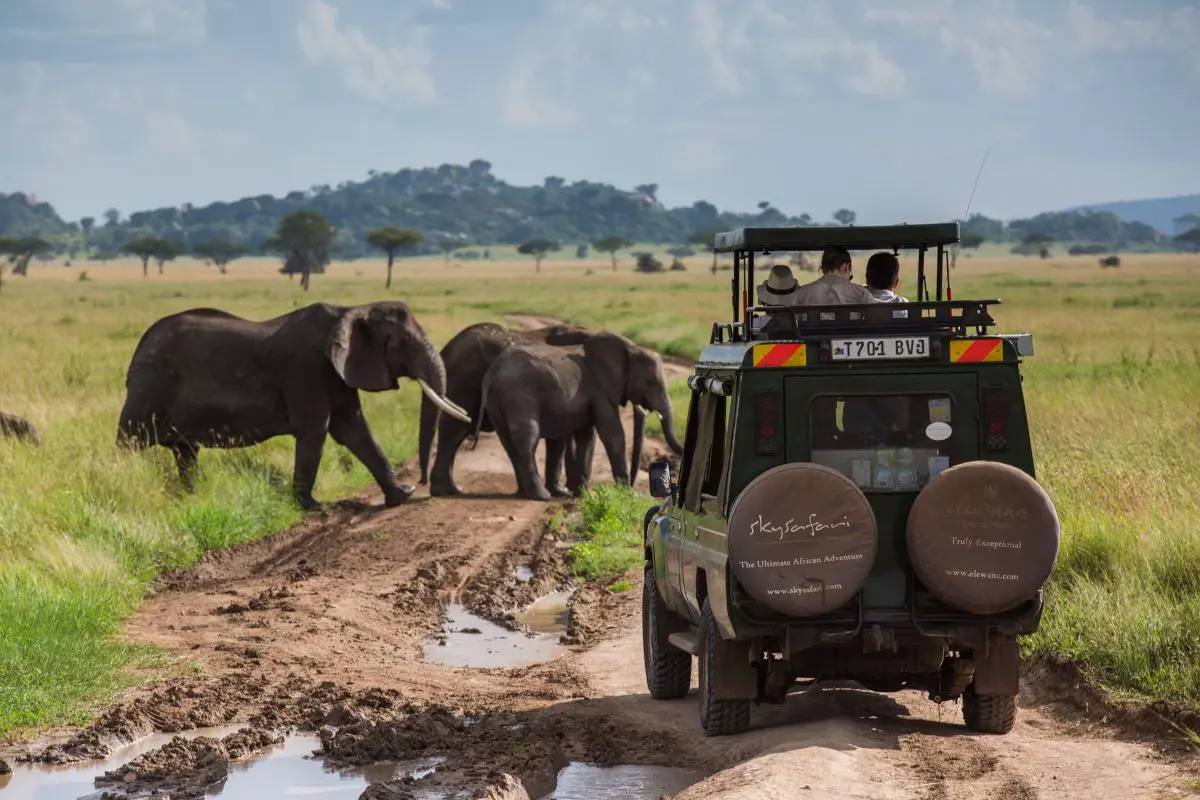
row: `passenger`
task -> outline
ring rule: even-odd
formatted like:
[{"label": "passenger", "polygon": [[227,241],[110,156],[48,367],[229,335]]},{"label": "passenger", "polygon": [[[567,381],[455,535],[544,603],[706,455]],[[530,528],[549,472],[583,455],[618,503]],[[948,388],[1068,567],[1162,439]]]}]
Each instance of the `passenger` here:
[{"label": "passenger", "polygon": [[[760,305],[767,306],[787,306],[797,304],[796,295],[799,284],[788,266],[778,264],[772,267],[766,279],[757,288],[757,298]],[[754,318],[751,325],[753,331],[761,330],[774,320],[775,324],[771,326],[770,330],[791,329],[793,321],[789,315],[777,314],[779,315],[764,314]]]},{"label": "passenger", "polygon": [[848,251],[841,247],[829,247],[823,252],[821,264],[822,277],[800,287],[796,294],[795,305],[805,305],[866,304],[878,302],[867,288],[851,282],[853,278],[852,260]]},{"label": "passenger", "polygon": [[892,253],[884,251],[873,254],[868,260],[866,270],[866,285],[869,292],[878,300],[882,302],[901,303],[909,303],[907,299],[894,293],[899,281],[899,262],[897,256]]}]

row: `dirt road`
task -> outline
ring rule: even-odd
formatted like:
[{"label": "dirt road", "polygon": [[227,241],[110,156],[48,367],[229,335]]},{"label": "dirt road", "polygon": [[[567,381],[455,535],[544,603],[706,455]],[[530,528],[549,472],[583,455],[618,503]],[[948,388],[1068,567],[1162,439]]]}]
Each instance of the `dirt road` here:
[{"label": "dirt road", "polygon": [[[571,596],[566,646],[549,661],[518,667],[460,668],[435,663],[436,637],[445,634],[445,603],[457,602],[484,618],[512,626],[512,612],[569,582],[562,544],[545,524],[558,504],[512,499],[512,470],[494,435],[484,435],[477,450],[461,452],[455,473],[468,496],[431,500],[422,488],[406,506],[385,510],[374,491],[337,503],[290,531],[209,557],[191,571],[168,577],[125,631],[130,640],[153,643],[201,666],[151,690],[135,690],[86,729],[61,732],[22,748],[25,757],[57,763],[105,755],[115,744],[153,732],[240,723],[263,733],[237,745],[250,752],[289,728],[319,732],[329,762],[346,765],[440,755],[446,760],[428,777],[372,787],[365,796],[403,798],[422,787],[462,790],[497,799],[541,797],[553,789],[556,773],[573,759],[602,765],[655,764],[699,769],[713,776],[677,795],[684,798],[1142,798],[1197,797],[1193,758],[1056,711],[1032,695],[1024,697],[1016,730],[1002,738],[967,734],[956,703],[938,707],[912,691],[886,697],[847,685],[822,685],[791,697],[785,706],[756,707],[752,729],[739,737],[708,739],[700,732],[695,698],[659,703],[647,697],[641,666],[640,582],[624,592],[584,585]],[[184,773],[210,761],[202,749],[158,754]],[[594,482],[610,479],[602,448],[597,448]]]}]

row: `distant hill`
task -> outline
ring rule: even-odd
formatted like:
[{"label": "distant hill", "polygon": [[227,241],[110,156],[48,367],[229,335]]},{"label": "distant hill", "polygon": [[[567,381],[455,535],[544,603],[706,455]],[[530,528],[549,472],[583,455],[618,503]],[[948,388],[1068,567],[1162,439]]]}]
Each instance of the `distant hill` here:
[{"label": "distant hill", "polygon": [[1181,233],[1190,226],[1185,223],[1180,227],[1174,220],[1187,215],[1200,215],[1200,193],[1183,196],[1114,202],[1087,206],[1072,210],[1109,211],[1125,222],[1140,222],[1151,226],[1163,233],[1171,236]]},{"label": "distant hill", "polygon": [[[763,201],[754,212],[723,211],[704,199],[687,206],[668,208],[657,199],[657,184],[641,184],[629,190],[591,181],[566,182],[562,177],[547,176],[541,185],[517,186],[494,177],[490,163],[479,158],[466,164],[370,173],[366,180],[314,186],[278,197],[267,194],[200,206],[190,204],[133,212],[124,218],[114,209],[99,219],[63,220],[50,205],[22,192],[0,195],[0,237],[38,236],[50,241],[58,252],[112,256],[130,239],[150,235],[180,241],[189,247],[214,238],[238,243],[259,254],[285,214],[309,208],[322,213],[336,229],[336,257],[353,258],[371,253],[365,241],[367,232],[380,226],[414,227],[426,236],[420,252],[437,252],[442,241],[478,247],[519,244],[534,238],[554,239],[566,248],[617,235],[635,242],[685,244],[696,232],[743,227],[780,227],[838,223],[817,221],[808,214],[789,215]],[[1174,218],[1200,208],[1200,196],[1110,205],[1154,210],[1156,223],[1124,220],[1114,211],[1069,211],[1048,213],[1006,223],[977,214],[964,224],[964,232],[992,243],[1020,243],[1033,233],[1049,237],[1058,244],[1091,243],[1113,250],[1162,248]],[[854,222],[854,212],[843,209],[829,214],[842,222]]]}]

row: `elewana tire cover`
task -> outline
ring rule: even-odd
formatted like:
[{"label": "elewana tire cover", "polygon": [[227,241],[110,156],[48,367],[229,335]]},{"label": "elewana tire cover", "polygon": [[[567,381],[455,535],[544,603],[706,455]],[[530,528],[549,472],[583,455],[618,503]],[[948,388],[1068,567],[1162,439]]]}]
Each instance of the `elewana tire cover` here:
[{"label": "elewana tire cover", "polygon": [[940,601],[964,611],[981,614],[1000,613],[1031,599],[1049,577],[1058,554],[1060,535],[1059,519],[1050,496],[1029,474],[1009,465],[988,461],[970,461],[955,466],[938,475],[918,494],[907,520],[907,550],[915,575]]},{"label": "elewana tire cover", "polygon": [[755,477],[732,504],[727,531],[728,556],[733,574],[751,597],[779,614],[801,618],[820,615],[840,607],[855,596],[873,567],[877,551],[877,529],[875,516],[864,494],[851,479],[836,470],[814,463],[802,462],[779,465]]}]

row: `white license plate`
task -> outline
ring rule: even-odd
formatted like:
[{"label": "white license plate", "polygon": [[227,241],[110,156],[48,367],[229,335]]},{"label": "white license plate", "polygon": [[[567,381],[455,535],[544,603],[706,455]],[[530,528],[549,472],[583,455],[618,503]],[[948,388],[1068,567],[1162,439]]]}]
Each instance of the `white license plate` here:
[{"label": "white license plate", "polygon": [[840,361],[850,360],[918,359],[927,358],[930,353],[929,337],[918,336],[916,337],[898,337],[835,339],[831,342],[832,359]]}]

